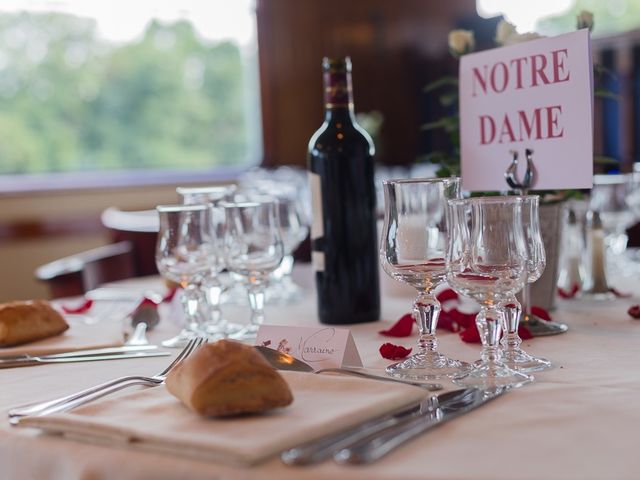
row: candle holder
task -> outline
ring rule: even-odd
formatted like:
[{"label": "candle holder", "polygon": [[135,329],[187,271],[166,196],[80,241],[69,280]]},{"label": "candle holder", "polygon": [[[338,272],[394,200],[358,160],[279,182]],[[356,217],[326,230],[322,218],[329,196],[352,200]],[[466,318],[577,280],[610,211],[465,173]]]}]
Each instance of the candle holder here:
[{"label": "candle holder", "polygon": [[[533,336],[545,336],[554,335],[566,332],[568,329],[568,325],[558,322],[543,320],[531,312],[530,289],[530,284],[526,284],[521,293],[522,314],[520,324],[526,327]],[[518,161],[519,155],[517,150],[511,150],[512,160],[505,172],[505,179],[510,188],[520,195],[527,195],[530,188],[535,183],[536,171],[533,159],[533,150],[529,148],[525,148],[525,156],[527,164],[525,173],[521,182],[518,178]]]}]

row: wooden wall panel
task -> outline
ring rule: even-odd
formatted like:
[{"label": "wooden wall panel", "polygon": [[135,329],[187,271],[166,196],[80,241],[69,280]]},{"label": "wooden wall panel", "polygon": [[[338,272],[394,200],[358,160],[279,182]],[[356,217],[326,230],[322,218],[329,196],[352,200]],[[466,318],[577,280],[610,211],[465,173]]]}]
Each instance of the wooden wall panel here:
[{"label": "wooden wall panel", "polygon": [[305,164],[307,144],[311,134],[323,123],[321,61],[323,56],[351,56],[353,63],[354,97],[357,112],[381,111],[385,119],[381,135],[384,146],[383,156],[377,159],[386,164],[404,164],[412,162],[421,150],[420,126],[424,121],[424,108],[421,90],[427,82],[439,76],[446,70],[455,70],[456,63],[448,56],[447,33],[464,19],[477,18],[475,0],[450,0],[444,3],[419,0],[257,0],[257,9],[265,164]]}]

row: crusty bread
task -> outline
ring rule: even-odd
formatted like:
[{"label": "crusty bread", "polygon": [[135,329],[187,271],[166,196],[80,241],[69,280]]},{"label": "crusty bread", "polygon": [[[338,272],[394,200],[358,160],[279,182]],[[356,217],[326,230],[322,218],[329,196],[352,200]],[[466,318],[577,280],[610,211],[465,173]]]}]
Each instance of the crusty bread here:
[{"label": "crusty bread", "polygon": [[275,408],[287,406],[294,400],[287,384],[280,374],[270,366],[261,354],[252,347],[231,340],[221,340],[215,343],[205,345],[172,370],[166,380],[167,390],[181,400],[187,407],[204,416],[222,417],[240,414],[264,412]]},{"label": "crusty bread", "polygon": [[32,301],[18,301],[0,304],[0,347],[3,347],[22,344],[58,335],[67,330],[69,326],[60,313],[58,312],[45,300],[36,300]]}]

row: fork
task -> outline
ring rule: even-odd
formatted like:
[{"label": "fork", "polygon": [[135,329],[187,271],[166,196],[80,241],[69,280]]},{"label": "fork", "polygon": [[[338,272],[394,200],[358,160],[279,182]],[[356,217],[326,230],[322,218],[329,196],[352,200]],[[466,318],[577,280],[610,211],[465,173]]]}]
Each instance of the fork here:
[{"label": "fork", "polygon": [[169,372],[188,357],[204,343],[206,343],[206,338],[196,337],[189,341],[185,347],[169,365],[159,373],[150,377],[137,375],[120,377],[66,396],[35,404],[29,404],[11,409],[8,413],[10,423],[16,425],[25,416],[43,416],[70,410],[128,387],[138,385],[153,387],[163,384]]}]

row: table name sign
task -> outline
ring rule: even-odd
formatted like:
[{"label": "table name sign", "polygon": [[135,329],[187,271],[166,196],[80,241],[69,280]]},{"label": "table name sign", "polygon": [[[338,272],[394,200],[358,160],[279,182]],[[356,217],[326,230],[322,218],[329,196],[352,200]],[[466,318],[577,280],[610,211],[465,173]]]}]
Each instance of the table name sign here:
[{"label": "table name sign", "polygon": [[329,327],[302,327],[267,325],[262,325],[257,334],[255,345],[265,346],[288,354],[307,363],[315,369],[328,368],[339,368],[344,366],[363,367],[362,361],[351,333],[348,329]]},{"label": "table name sign", "polygon": [[460,59],[459,74],[461,157],[461,172],[463,187],[467,191],[506,190],[504,174],[512,159],[511,150],[519,151],[519,179],[524,176],[526,148],[532,149],[535,171],[533,189],[591,188],[593,175],[593,80],[589,33],[587,28],[575,32],[554,37],[537,39],[513,45],[465,55]]}]

